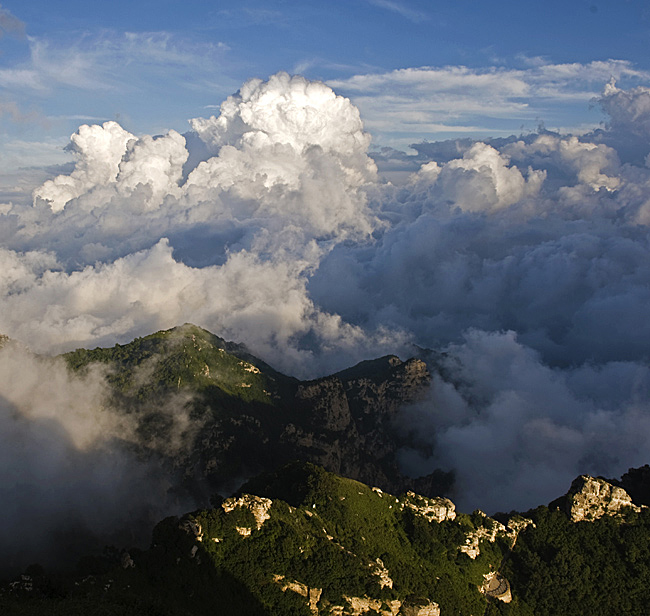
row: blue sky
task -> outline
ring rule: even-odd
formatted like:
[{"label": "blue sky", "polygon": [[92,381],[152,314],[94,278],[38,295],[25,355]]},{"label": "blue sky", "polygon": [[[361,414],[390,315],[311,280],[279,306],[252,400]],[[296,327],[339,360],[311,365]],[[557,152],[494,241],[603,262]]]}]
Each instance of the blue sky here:
[{"label": "blue sky", "polygon": [[561,2],[505,1],[492,3],[461,0],[446,2],[403,0],[294,1],[250,2],[152,1],[97,3],[71,1],[11,0],[1,4],[3,36],[0,40],[0,141],[4,149],[0,159],[5,169],[67,161],[61,148],[79,124],[116,120],[133,133],[161,133],[171,128],[184,132],[189,118],[216,114],[220,103],[250,77],[265,78],[281,70],[324,81],[357,104],[375,147],[386,145],[403,148],[414,142],[467,136],[484,138],[534,130],[541,122],[548,128],[577,132],[585,131],[604,119],[592,100],[613,76],[621,87],[650,84],[650,9],[643,1],[576,0]]},{"label": "blue sky", "polygon": [[[440,458],[407,460],[412,469],[454,468],[468,508],[527,508],[560,495],[578,473],[613,476],[650,461],[650,320],[650,66],[648,1],[581,0],[508,2],[387,0],[228,2],[0,0],[0,332],[43,354],[114,345],[189,321],[242,344],[279,370],[309,378],[335,372],[362,360],[393,353],[410,356],[413,346],[444,350],[450,373],[463,389],[436,376],[430,406],[408,420],[425,441],[430,435]],[[0,396],[30,417],[51,418],[68,430],[70,406],[45,373],[0,363]],[[420,146],[411,159],[393,150],[368,155],[369,148]],[[40,383],[48,383],[44,403],[27,399]],[[15,450],[0,428],[0,452]],[[72,137],[76,156],[64,149]]]}]

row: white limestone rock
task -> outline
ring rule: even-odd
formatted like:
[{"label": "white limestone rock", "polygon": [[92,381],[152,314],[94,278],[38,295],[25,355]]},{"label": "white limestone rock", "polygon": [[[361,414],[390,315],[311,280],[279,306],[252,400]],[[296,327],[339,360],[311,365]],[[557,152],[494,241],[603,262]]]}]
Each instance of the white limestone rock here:
[{"label": "white limestone rock", "polygon": [[245,494],[238,498],[233,497],[227,499],[222,503],[222,507],[225,512],[229,513],[237,508],[244,508],[250,510],[254,517],[256,522],[256,529],[259,530],[266,520],[270,519],[270,515],[268,512],[272,505],[271,499]]},{"label": "white limestone rock", "polygon": [[565,501],[565,509],[572,522],[593,521],[605,516],[612,516],[621,517],[628,511],[640,512],[642,507],[634,505],[631,498],[624,489],[612,485],[603,479],[595,478],[587,475],[583,475],[576,478],[572,483]]},{"label": "white limestone rock", "polygon": [[450,499],[440,497],[430,498],[408,491],[404,502],[404,506],[408,507],[427,519],[430,522],[436,522],[440,523],[446,520],[453,520],[456,518],[455,505]]}]

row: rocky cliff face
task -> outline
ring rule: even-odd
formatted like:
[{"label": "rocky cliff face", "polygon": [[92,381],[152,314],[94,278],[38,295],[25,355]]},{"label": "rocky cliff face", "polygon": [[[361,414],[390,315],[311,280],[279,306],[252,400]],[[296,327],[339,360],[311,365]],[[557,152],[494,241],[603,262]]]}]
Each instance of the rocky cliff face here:
[{"label": "rocky cliff face", "polygon": [[[310,381],[302,381],[280,374],[242,348],[195,326],[185,325],[108,349],[78,350],[65,356],[72,369],[85,370],[93,361],[108,364],[115,405],[140,420],[141,449],[161,457],[172,471],[182,478],[183,489],[203,499],[202,494],[231,493],[244,479],[296,459],[313,462],[330,471],[396,492],[411,489],[429,495],[438,495],[450,487],[452,475],[438,472],[416,483],[401,473],[396,454],[404,446],[418,447],[396,427],[400,408],[424,397],[431,379],[425,363],[417,358],[404,361],[393,355],[363,362],[339,373]],[[182,432],[175,427],[179,416],[188,417]],[[178,442],[173,452],[166,445]]]},{"label": "rocky cliff face", "polygon": [[627,512],[641,512],[641,507],[634,505],[630,496],[622,488],[614,486],[603,479],[582,475],[574,480],[564,500],[564,507],[572,522],[593,521],[605,516],[624,517]]},{"label": "rocky cliff face", "polygon": [[[334,375],[299,385],[291,405],[296,411],[282,433],[281,442],[290,446],[299,458],[324,466],[327,470],[396,492],[411,487],[411,481],[400,473],[396,457],[397,451],[407,443],[395,428],[399,409],[422,398],[425,394],[431,379],[425,363],[418,359],[411,359],[405,362],[394,356],[388,356],[374,361],[363,362],[357,366]],[[434,494],[445,488],[431,480],[430,485],[421,491]]]}]

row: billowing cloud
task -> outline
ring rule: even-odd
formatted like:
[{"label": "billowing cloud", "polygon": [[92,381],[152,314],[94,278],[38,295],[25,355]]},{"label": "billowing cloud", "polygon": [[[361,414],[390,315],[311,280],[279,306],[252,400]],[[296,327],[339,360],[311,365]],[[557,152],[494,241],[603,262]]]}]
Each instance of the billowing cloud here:
[{"label": "billowing cloud", "polygon": [[191,120],[192,127],[200,137],[217,155],[199,164],[189,176],[185,188],[192,199],[200,198],[200,193],[213,189],[232,192],[239,200],[256,201],[257,213],[274,218],[288,218],[317,235],[339,234],[343,232],[369,233],[373,228],[362,197],[357,189],[366,183],[376,180],[376,166],[366,154],[371,138],[364,131],[357,109],[322,83],[314,82],[281,73],[264,82],[255,79],[247,82],[237,94],[228,98],[222,105],[219,117]]},{"label": "billowing cloud", "polygon": [[[97,341],[124,340],[143,332],[191,320],[276,358],[280,366],[291,371],[313,352],[346,353],[359,358],[369,344],[392,345],[408,338],[403,332],[388,333],[380,326],[371,335],[314,305],[306,289],[308,277],[331,247],[345,240],[368,241],[372,232],[384,226],[368,206],[365,187],[377,183],[376,165],[367,154],[369,140],[355,107],[324,85],[279,73],[268,81],[252,80],[223,104],[219,117],[192,120],[193,131],[184,136],[172,131],[163,136],[137,138],[112,121],[100,126],[82,126],[72,137],[70,148],[78,159],[71,174],[57,176],[34,191],[34,208],[14,208],[6,218],[16,224],[3,253],[11,271],[19,270],[23,288],[5,297],[11,305],[0,328],[40,351]],[[304,348],[299,339],[316,337],[319,348]],[[51,263],[47,272],[31,265],[42,261]]]},{"label": "billowing cloud", "polygon": [[[627,134],[646,121],[646,89],[607,86],[600,100],[611,121],[595,131],[578,136],[545,131],[485,142],[468,140],[419,147],[418,156],[392,154],[402,166],[404,180],[394,185],[382,178],[368,152],[370,140],[355,106],[328,86],[280,73],[265,81],[253,79],[225,100],[214,117],[193,119],[187,134],[133,135],[114,122],[82,127],[71,137],[75,168],[57,172],[34,192],[34,205],[6,204],[0,212],[0,330],[40,352],[56,352],[80,346],[109,345],[188,321],[243,344],[281,370],[303,377],[332,372],[361,359],[392,352],[407,354],[413,345],[447,351],[444,365],[434,383],[430,403],[403,420],[422,427],[421,438],[434,445],[434,457],[425,461],[406,451],[403,462],[413,469],[457,468],[459,501],[490,509],[499,494],[477,488],[472,470],[480,466],[505,485],[498,507],[528,506],[562,493],[571,474],[592,471],[611,476],[645,460],[646,451],[635,435],[646,434],[646,410],[637,393],[645,389],[650,331],[647,317],[650,283],[650,168],[644,161],[650,150],[642,139],[626,150]],[[607,63],[585,67],[572,65],[503,76],[508,97],[553,83],[568,90],[570,79],[609,81],[610,71],[631,72],[630,66]],[[460,94],[468,78],[498,97],[498,75],[461,70],[453,86]],[[608,431],[612,436],[607,454],[597,453]],[[535,473],[545,471],[543,483],[530,484]]]},{"label": "billowing cloud", "polygon": [[433,445],[434,455],[427,460],[414,451],[402,451],[405,469],[416,475],[439,467],[456,472],[456,501],[460,509],[471,510],[477,507],[493,511],[515,508],[521,511],[552,500],[562,494],[578,474],[619,476],[631,466],[645,464],[650,454],[647,436],[650,425],[650,407],[647,402],[650,385],[650,367],[642,363],[612,362],[602,366],[587,365],[566,370],[551,369],[530,349],[519,343],[514,332],[484,332],[472,330],[466,334],[462,343],[450,345],[440,362],[441,373],[435,375],[429,401],[407,410],[405,419],[422,440]]},{"label": "billowing cloud", "polygon": [[605,88],[603,95],[600,99],[600,104],[610,117],[610,127],[616,130],[624,130],[632,127],[644,137],[650,137],[650,89],[640,86],[629,91],[621,90],[615,86],[615,82],[611,81]]},{"label": "billowing cloud", "polygon": [[125,154],[127,143],[135,137],[120,127],[116,122],[107,122],[102,126],[92,126],[84,125],[72,136],[68,149],[75,154],[77,159],[74,171],[69,175],[61,175],[44,183],[34,194],[35,202],[43,201],[55,212],[62,210],[69,201],[78,197],[96,187],[105,186],[115,181],[118,174],[120,163]]},{"label": "billowing cloud", "polygon": [[477,142],[459,159],[455,159],[439,167],[435,161],[422,165],[421,170],[411,178],[414,183],[430,184],[435,191],[439,191],[435,198],[455,205],[464,211],[486,211],[503,208],[518,202],[528,196],[536,196],[546,175],[544,171],[529,170],[527,180],[517,168],[508,166],[509,160],[492,147],[483,143]]},{"label": "billowing cloud", "polygon": [[614,148],[623,162],[629,162],[636,165],[642,165],[650,152],[650,88],[639,86],[629,89],[623,89],[616,87],[616,80],[612,79],[606,86],[601,96],[597,99],[600,106],[608,117],[607,128],[595,131],[591,138],[594,142],[606,144]]}]

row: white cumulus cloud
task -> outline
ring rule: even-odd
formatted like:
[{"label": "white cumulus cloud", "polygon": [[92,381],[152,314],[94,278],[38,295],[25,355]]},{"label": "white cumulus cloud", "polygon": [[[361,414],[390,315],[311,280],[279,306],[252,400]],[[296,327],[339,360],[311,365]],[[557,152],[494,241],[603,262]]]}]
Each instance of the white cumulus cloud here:
[{"label": "white cumulus cloud", "polygon": [[[418,103],[436,110],[435,88],[447,88],[461,96],[468,84],[491,100],[520,105],[519,94],[550,86],[569,94],[602,77],[600,106],[611,114],[599,129],[575,136],[545,130],[509,138],[421,144],[417,155],[391,153],[408,179],[394,185],[382,178],[368,152],[371,143],[356,106],[324,84],[280,73],[264,81],[254,78],[225,100],[212,118],[194,118],[187,134],[133,135],[114,122],[80,128],[72,137],[73,167],[56,172],[34,192],[34,204],[5,203],[0,210],[0,330],[41,352],[53,353],[81,346],[109,345],[189,321],[241,343],[281,370],[304,377],[331,372],[362,359],[391,352],[410,353],[413,345],[446,351],[445,367],[435,379],[430,405],[403,421],[424,426],[435,456],[425,460],[405,451],[404,463],[414,469],[457,468],[459,501],[474,493],[486,509],[496,502],[496,494],[477,487],[471,470],[482,466],[507,488],[503,507],[534,504],[563,492],[568,475],[591,471],[612,476],[645,460],[646,406],[637,393],[645,391],[650,330],[647,317],[650,283],[650,170],[645,161],[650,151],[645,131],[647,90],[609,85],[609,72],[630,73],[629,65],[608,64],[533,68],[503,75],[465,69],[437,75],[394,74],[395,96],[419,90]],[[607,433],[612,436],[608,455],[598,453]],[[530,489],[531,478],[542,472],[546,482]],[[380,91],[387,81],[377,77],[374,87]]]}]

